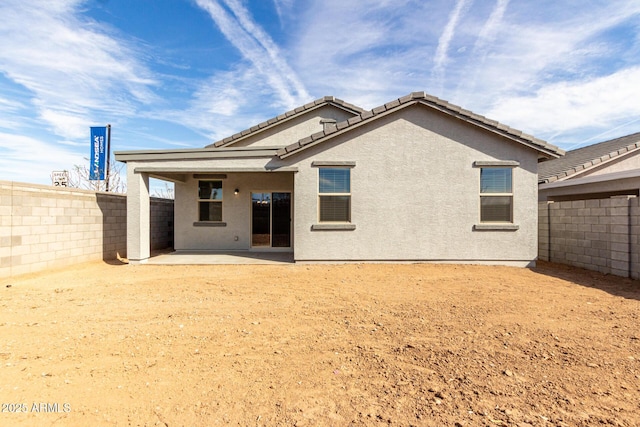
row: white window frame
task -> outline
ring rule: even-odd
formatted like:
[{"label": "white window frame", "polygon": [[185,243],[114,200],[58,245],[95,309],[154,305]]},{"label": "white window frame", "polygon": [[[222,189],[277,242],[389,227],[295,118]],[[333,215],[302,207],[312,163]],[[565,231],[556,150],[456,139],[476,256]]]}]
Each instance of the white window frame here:
[{"label": "white window frame", "polygon": [[[334,231],[354,231],[357,226],[353,223],[352,208],[353,197],[351,185],[352,174],[349,172],[350,186],[348,196],[350,197],[349,204],[349,222],[325,222],[312,224],[311,229],[313,231],[325,231],[329,232]],[[314,160],[311,164],[312,167],[317,168],[345,168],[352,169],[356,167],[356,162],[352,161],[338,160],[339,161],[327,160]],[[316,218],[320,220],[320,194],[330,194],[328,193],[320,193],[320,180],[319,182],[320,172],[315,176],[318,180],[316,188],[318,192],[317,203],[317,214]]]},{"label": "white window frame", "polygon": [[[476,162],[476,166],[478,166],[480,170],[479,181],[479,216],[480,224],[514,224],[514,167],[520,163],[514,162]],[[484,193],[482,190],[482,171],[485,169],[511,169],[511,192],[497,193]],[[482,221],[482,199],[492,197],[510,197],[510,205],[509,220],[505,221]]]},{"label": "white window frame", "polygon": [[[323,165],[318,168],[318,184],[317,189],[318,193],[317,214],[318,222],[321,224],[350,224],[352,218],[351,214],[352,208],[351,178],[351,167],[347,166],[328,166]],[[344,170],[348,171],[349,175],[349,192],[341,193],[320,193],[320,177],[321,171],[326,169],[337,169]],[[333,196],[339,196],[348,197],[349,199],[348,218],[344,221],[323,221],[321,218],[321,201],[322,197],[330,197]]]}]

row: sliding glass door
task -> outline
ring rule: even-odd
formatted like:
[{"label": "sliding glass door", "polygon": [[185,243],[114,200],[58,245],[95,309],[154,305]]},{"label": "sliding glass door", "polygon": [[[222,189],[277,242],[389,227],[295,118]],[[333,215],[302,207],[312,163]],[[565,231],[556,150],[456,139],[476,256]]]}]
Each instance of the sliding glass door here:
[{"label": "sliding glass door", "polygon": [[252,247],[278,247],[283,248],[291,246],[291,193],[275,192],[271,193],[251,193],[252,211]]},{"label": "sliding glass door", "polygon": [[252,247],[269,247],[271,244],[271,234],[270,230],[271,226],[271,193],[251,193],[252,205]]}]

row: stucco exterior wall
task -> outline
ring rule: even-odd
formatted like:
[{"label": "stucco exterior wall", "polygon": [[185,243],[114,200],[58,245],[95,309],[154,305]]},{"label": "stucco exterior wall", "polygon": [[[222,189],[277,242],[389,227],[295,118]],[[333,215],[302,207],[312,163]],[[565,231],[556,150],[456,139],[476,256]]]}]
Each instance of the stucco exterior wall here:
[{"label": "stucco exterior wall", "polygon": [[[391,113],[283,159],[264,154],[247,157],[227,158],[155,160],[151,163],[128,161],[127,169],[143,176],[145,167],[152,166],[155,170],[182,171],[186,181],[175,184],[176,200],[175,248],[179,250],[246,250],[251,248],[251,192],[291,192],[293,207],[293,248],[295,261],[423,261],[531,265],[537,257],[537,152],[516,142],[418,104]],[[351,171],[351,217],[355,230],[318,230],[318,167],[311,165],[314,161],[337,162],[356,162]],[[513,170],[513,213],[515,230],[480,230],[480,168],[474,163],[479,161],[500,162],[520,162]],[[198,221],[198,179],[197,174],[223,174],[223,224],[203,224]],[[279,169],[272,172],[256,172],[252,169],[266,169]],[[237,196],[233,194],[235,187],[241,190]],[[272,140],[264,145],[274,146]]]},{"label": "stucco exterior wall", "polygon": [[[0,181],[0,278],[65,266],[93,260],[107,260],[126,256],[126,196],[73,189],[64,189],[48,186],[4,181]],[[171,246],[173,238],[173,200],[153,199],[150,204],[151,218],[151,244],[154,250]]]},{"label": "stucco exterior wall", "polygon": [[354,116],[355,115],[339,108],[327,105],[311,111],[277,125],[269,129],[243,139],[231,145],[235,147],[242,147],[250,145],[256,147],[264,146],[273,147],[284,147],[312,134],[323,130],[323,126],[320,122],[321,119],[333,119],[339,122]]},{"label": "stucco exterior wall", "polygon": [[[191,175],[185,183],[175,183],[176,205],[175,250],[247,250],[251,248],[251,192],[293,192],[293,172],[266,172],[264,173],[227,173],[223,183],[223,221],[226,226],[198,226],[193,224],[198,222],[198,180]],[[233,194],[237,187],[239,195]]]},{"label": "stucco exterior wall", "polygon": [[[298,169],[295,179],[296,204],[294,226],[296,240],[294,253],[295,261],[332,260],[421,260],[529,264],[537,257],[537,153],[520,145],[421,106],[414,106],[380,119],[342,136],[288,158]],[[514,223],[520,227],[517,231],[474,231],[474,225],[479,224],[479,192],[480,168],[474,167],[474,161],[517,160],[521,164],[513,170],[514,202]],[[317,222],[318,170],[311,163],[317,161],[354,161],[357,165],[351,170],[352,222],[357,229],[348,231],[315,231],[310,228]]]}]

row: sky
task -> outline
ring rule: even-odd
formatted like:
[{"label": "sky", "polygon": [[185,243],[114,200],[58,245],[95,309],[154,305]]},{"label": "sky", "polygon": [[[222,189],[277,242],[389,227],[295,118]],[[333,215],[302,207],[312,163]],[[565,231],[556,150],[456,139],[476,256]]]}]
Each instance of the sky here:
[{"label": "sky", "polygon": [[1,0],[0,11],[0,179],[50,185],[52,170],[69,170],[89,162],[89,127],[112,124],[112,151],[183,148],[199,148],[327,94],[368,109],[416,91],[423,91],[528,133],[567,150],[640,131],[640,0],[53,0]]}]

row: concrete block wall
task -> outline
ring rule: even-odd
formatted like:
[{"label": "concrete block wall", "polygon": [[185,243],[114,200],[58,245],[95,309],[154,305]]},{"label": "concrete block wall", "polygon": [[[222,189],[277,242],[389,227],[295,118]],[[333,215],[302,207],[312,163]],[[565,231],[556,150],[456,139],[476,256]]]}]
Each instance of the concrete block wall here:
[{"label": "concrete block wall", "polygon": [[639,240],[640,230],[640,210],[638,198],[622,196],[603,199],[556,202],[540,202],[539,207],[539,259],[548,261],[561,263],[624,277],[640,278],[640,268],[639,264],[640,244]]},{"label": "concrete block wall", "polygon": [[630,232],[629,236],[630,242],[630,249],[631,277],[635,279],[640,279],[640,198],[636,198],[630,199],[630,218],[629,222],[630,226]]},{"label": "concrete block wall", "polygon": [[549,210],[552,202],[540,202],[538,205],[538,260],[549,261],[550,259],[550,248],[549,217],[550,219]]},{"label": "concrete block wall", "polygon": [[[0,278],[7,277],[94,260],[107,260],[126,256],[126,196],[73,189],[67,189],[5,181],[0,181]],[[152,245],[154,249],[169,247],[173,244],[173,201],[154,198],[151,202],[152,222]]]},{"label": "concrete block wall", "polygon": [[[154,198],[151,198],[150,205],[150,213],[151,249],[156,250],[174,247],[174,200]],[[124,239],[126,244],[126,226]],[[126,214],[123,222],[126,224]],[[126,213],[126,205],[125,210]]]}]

